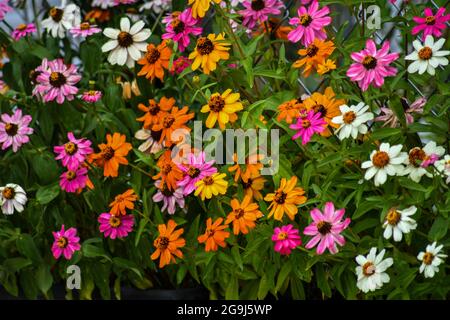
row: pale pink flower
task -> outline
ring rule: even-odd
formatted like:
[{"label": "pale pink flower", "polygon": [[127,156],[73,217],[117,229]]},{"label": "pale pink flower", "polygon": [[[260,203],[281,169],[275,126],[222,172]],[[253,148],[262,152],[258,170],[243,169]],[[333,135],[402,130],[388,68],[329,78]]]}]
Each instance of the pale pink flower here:
[{"label": "pale pink flower", "polygon": [[305,248],[310,249],[314,247],[318,244],[317,250],[317,254],[323,254],[326,248],[333,254],[337,253],[338,251],[336,243],[342,246],[345,244],[345,239],[340,233],[347,228],[351,221],[349,217],[342,221],[346,209],[335,210],[334,204],[331,202],[326,202],[323,215],[319,209],[315,208],[310,212],[313,222],[304,230],[304,234],[312,236],[314,237],[306,244]]},{"label": "pale pink flower", "polygon": [[[413,123],[414,119],[413,114],[420,114],[423,112],[423,108],[427,101],[426,98],[421,97],[415,101],[409,106],[407,99],[402,97],[401,100],[405,113],[406,122],[408,125]],[[382,127],[388,126],[392,128],[397,127],[399,120],[393,110],[387,107],[381,107],[382,114],[374,119],[376,121],[383,122]]]},{"label": "pale pink flower", "polygon": [[98,222],[100,223],[99,230],[101,232],[104,234],[104,237],[108,237],[111,239],[122,238],[127,237],[130,232],[132,232],[134,224],[134,218],[132,214],[124,215],[112,215],[109,213],[102,213],[98,218]]},{"label": "pale pink flower", "polygon": [[101,32],[102,30],[95,25],[92,25],[88,22],[82,22],[81,24],[70,29],[70,33],[74,35],[74,37],[76,37],[80,36],[85,37]]},{"label": "pale pink flower", "polygon": [[201,19],[196,19],[192,17],[191,8],[188,8],[178,15],[172,18],[169,23],[166,24],[166,33],[162,34],[162,39],[172,39],[173,41],[178,43],[178,47],[181,53],[186,49],[190,42],[190,35],[199,36],[202,32],[202,27],[197,26]]},{"label": "pale pink flower", "polygon": [[82,96],[82,100],[88,103],[94,103],[100,100],[102,96],[102,92],[97,90],[91,90],[83,92]]},{"label": "pale pink flower", "polygon": [[278,0],[248,0],[243,2],[244,9],[237,12],[243,16],[243,20],[242,24],[249,29],[253,29],[257,23],[262,23],[268,20],[270,14],[277,15],[281,13],[280,9],[284,6],[282,2]]},{"label": "pale pink flower", "polygon": [[163,201],[163,206],[161,209],[162,212],[167,209],[168,213],[172,215],[176,212],[176,205],[181,208],[184,208],[185,202],[183,193],[183,189],[180,187],[174,191],[170,190],[167,186],[163,185],[161,187],[161,180],[156,180],[155,185],[157,188],[157,193],[153,196],[152,200],[155,202],[159,202]]},{"label": "pale pink flower", "polygon": [[423,38],[425,38],[429,35],[432,35],[436,37],[441,37],[442,31],[446,29],[447,25],[446,24],[449,19],[450,21],[450,14],[445,15],[446,8],[442,7],[437,10],[436,14],[433,14],[432,8],[425,8],[424,13],[425,17],[413,17],[413,20],[418,24],[412,28],[412,34],[415,35],[423,31]]},{"label": "pale pink flower", "polygon": [[21,38],[26,36],[29,34],[36,32],[36,28],[34,24],[32,23],[28,24],[21,24],[19,25],[13,30],[11,35],[13,39],[17,41]]},{"label": "pale pink flower", "polygon": [[62,164],[70,170],[76,170],[84,162],[86,158],[89,154],[93,153],[93,149],[91,147],[92,142],[84,138],[76,139],[72,132],[68,132],[67,136],[69,140],[68,142],[62,145],[54,147],[54,151],[57,155],[56,160],[62,160]]},{"label": "pale pink flower", "polygon": [[301,245],[301,238],[299,234],[299,230],[295,229],[293,225],[289,224],[281,227],[276,227],[272,236],[272,240],[274,243],[274,250],[282,255],[289,255],[292,251],[292,250]]},{"label": "pale pink flower", "polygon": [[54,258],[57,259],[62,255],[68,260],[70,260],[75,252],[80,250],[81,247],[79,243],[80,239],[77,235],[77,228],[70,228],[66,231],[63,224],[61,230],[53,233],[54,238],[54,242],[51,249],[53,254]]},{"label": "pale pink flower", "polygon": [[22,110],[17,108],[12,116],[5,113],[1,115],[0,128],[0,145],[3,147],[0,149],[4,150],[11,146],[12,146],[13,152],[17,152],[22,145],[29,142],[29,138],[28,136],[32,134],[34,130],[28,126],[32,120],[32,118],[30,115],[26,115],[22,116]]},{"label": "pale pink flower", "polygon": [[301,137],[302,145],[307,144],[315,133],[320,133],[324,131],[326,127],[326,122],[321,116],[320,112],[315,113],[314,110],[309,110],[307,114],[304,113],[298,118],[296,123],[289,126],[292,129],[297,130],[297,133],[293,135],[292,139],[294,140]]},{"label": "pale pink flower", "polygon": [[0,0],[0,21],[2,21],[5,17],[5,15],[9,12],[13,11],[12,7],[10,7],[8,3],[10,1],[6,0]]}]

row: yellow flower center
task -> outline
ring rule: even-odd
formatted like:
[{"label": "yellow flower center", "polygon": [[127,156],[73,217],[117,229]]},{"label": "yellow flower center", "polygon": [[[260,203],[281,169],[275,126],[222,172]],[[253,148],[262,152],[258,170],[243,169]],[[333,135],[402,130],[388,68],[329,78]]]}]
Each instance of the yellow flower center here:
[{"label": "yellow flower center", "polygon": [[428,252],[426,252],[423,257],[423,263],[427,265],[431,265],[432,262],[434,258],[434,255],[432,253]]},{"label": "yellow flower center", "polygon": [[435,24],[435,20],[436,20],[434,16],[429,16],[425,19],[426,21],[424,22],[428,25],[433,25]]},{"label": "yellow flower center", "polygon": [[73,171],[69,170],[68,172],[67,170],[66,177],[68,181],[71,181],[76,178],[76,173]]},{"label": "yellow flower center", "polygon": [[308,14],[304,14],[300,16],[300,25],[305,26],[303,27],[308,27],[312,21],[312,19],[310,15]]},{"label": "yellow flower center", "polygon": [[386,152],[382,151],[377,151],[373,157],[372,162],[376,167],[381,168],[385,167],[389,162],[390,159],[388,154]]},{"label": "yellow flower center", "polygon": [[369,261],[365,263],[362,268],[363,274],[366,276],[370,276],[374,274],[375,272],[375,267],[373,263]]},{"label": "yellow flower center", "polygon": [[418,53],[419,58],[422,60],[428,60],[432,57],[432,53],[433,53],[431,48],[427,47],[423,47]]},{"label": "yellow flower center", "polygon": [[118,38],[118,42],[121,47],[128,47],[132,45],[134,41],[132,35],[127,32],[122,31],[122,32],[119,33]]},{"label": "yellow flower center", "polygon": [[5,187],[2,192],[3,199],[4,198],[8,200],[13,199],[15,195],[15,190],[13,188],[9,187]]},{"label": "yellow flower center", "polygon": [[235,218],[238,219],[242,217],[243,217],[243,216],[245,212],[242,208],[239,208],[234,210]]},{"label": "yellow flower center", "polygon": [[319,49],[316,45],[312,44],[311,44],[306,48],[306,52],[309,57],[314,57],[317,53],[319,50]]},{"label": "yellow flower center", "polygon": [[278,234],[278,240],[284,240],[288,238],[288,236],[287,232],[283,232],[285,231],[281,232]]},{"label": "yellow flower center", "polygon": [[372,69],[374,69],[377,65],[377,59],[372,56],[369,55],[364,57],[362,63],[365,68],[369,70]]},{"label": "yellow flower center", "polygon": [[20,31],[24,31],[27,27],[27,25],[25,24],[20,24],[15,28]]},{"label": "yellow flower center", "polygon": [[109,223],[111,227],[116,228],[120,226],[121,224],[121,219],[115,216],[111,216],[109,220]]},{"label": "yellow flower center", "polygon": [[57,246],[60,248],[65,248],[67,246],[68,242],[67,238],[63,237],[60,237],[56,242]]},{"label": "yellow flower center", "polygon": [[197,51],[198,51],[200,55],[207,55],[211,53],[214,49],[214,45],[212,41],[209,39],[205,37],[202,37],[197,40]]},{"label": "yellow flower center", "polygon": [[175,120],[174,116],[170,115],[169,115],[165,117],[163,121],[163,126],[166,128],[170,128],[175,121]]},{"label": "yellow flower center", "polygon": [[67,154],[72,155],[76,153],[78,149],[77,145],[72,142],[69,142],[64,145],[64,148]]},{"label": "yellow flower center", "polygon": [[321,233],[323,236],[331,232],[332,226],[329,222],[325,221],[319,221],[321,222],[317,223],[317,228],[320,234]]},{"label": "yellow flower center", "polygon": [[5,129],[6,133],[10,136],[15,136],[17,133],[18,129],[18,125],[11,123],[6,123],[5,125]]},{"label": "yellow flower center", "polygon": [[213,112],[218,112],[222,111],[225,106],[225,100],[219,95],[215,95],[211,97],[208,103],[208,104],[210,108]]},{"label": "yellow flower center", "polygon": [[49,14],[55,22],[60,22],[63,16],[63,10],[62,10],[58,8],[54,7],[50,10]]},{"label": "yellow flower center", "polygon": [[397,225],[401,218],[401,214],[394,208],[392,208],[388,213],[386,217],[388,223],[393,226]]},{"label": "yellow flower center", "polygon": [[420,148],[416,147],[409,151],[409,163],[415,167],[420,167],[421,163],[426,159],[426,153]]},{"label": "yellow flower center", "polygon": [[113,158],[115,153],[114,149],[112,147],[108,146],[103,150],[102,155],[103,159],[105,160],[109,160]]},{"label": "yellow flower center", "polygon": [[160,57],[160,52],[155,48],[150,48],[145,55],[147,60],[149,64],[153,64],[157,62]]},{"label": "yellow flower center", "polygon": [[187,173],[191,178],[195,178],[200,174],[200,170],[197,168],[190,166],[187,172]]},{"label": "yellow flower center", "polygon": [[274,199],[275,202],[279,204],[284,204],[285,200],[286,200],[287,194],[281,191],[277,191],[275,194]]},{"label": "yellow flower center", "polygon": [[353,111],[349,111],[347,112],[343,115],[343,119],[344,123],[349,124],[350,124],[356,119],[356,115]]},{"label": "yellow flower center", "polygon": [[162,250],[166,249],[168,247],[169,243],[169,238],[165,237],[159,237],[156,241],[156,247]]},{"label": "yellow flower center", "polygon": [[88,30],[90,29],[90,25],[89,22],[84,22],[80,24],[80,29],[83,30]]},{"label": "yellow flower center", "polygon": [[58,88],[62,86],[66,83],[66,78],[62,73],[58,72],[52,72],[50,75],[49,81],[52,86],[54,87],[58,87]]},{"label": "yellow flower center", "polygon": [[210,176],[208,176],[204,178],[203,179],[204,184],[208,186],[209,185],[213,185],[214,183],[214,179]]},{"label": "yellow flower center", "polygon": [[175,34],[178,34],[184,31],[184,28],[185,26],[183,22],[177,18],[172,20],[171,25]]}]

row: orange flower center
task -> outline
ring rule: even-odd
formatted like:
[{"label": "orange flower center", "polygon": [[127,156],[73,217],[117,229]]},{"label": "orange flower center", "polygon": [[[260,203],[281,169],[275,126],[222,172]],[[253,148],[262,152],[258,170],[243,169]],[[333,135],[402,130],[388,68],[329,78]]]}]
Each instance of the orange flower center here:
[{"label": "orange flower center", "polygon": [[183,22],[177,18],[171,22],[171,25],[175,34],[178,34],[184,31],[184,28],[185,26]]},{"label": "orange flower center", "polygon": [[15,136],[17,133],[18,129],[18,125],[11,123],[6,123],[5,125],[5,129],[6,133],[10,136]]},{"label": "orange flower center", "polygon": [[212,41],[209,39],[205,37],[202,37],[197,40],[197,50],[200,54],[201,55],[207,55],[211,53],[214,49],[214,45]]},{"label": "orange flower center", "polygon": [[381,168],[385,167],[389,162],[390,159],[388,154],[386,152],[382,151],[377,151],[373,157],[372,162],[376,167]]},{"label": "orange flower center", "polygon": [[431,48],[427,47],[423,47],[418,53],[419,58],[422,60],[428,60],[432,57],[432,53],[433,53]]},{"label": "orange flower center", "polygon": [[55,22],[60,22],[63,16],[63,10],[62,10],[58,8],[54,7],[50,10],[49,14]]},{"label": "orange flower center", "polygon": [[303,119],[302,122],[302,127],[305,128],[305,129],[310,127],[311,125],[310,121],[307,119]]},{"label": "orange flower center", "polygon": [[197,168],[190,166],[187,172],[187,173],[191,178],[195,178],[200,174],[200,170]]},{"label": "orange flower center", "polygon": [[423,257],[423,263],[427,265],[431,265],[432,262],[434,258],[434,255],[432,253],[428,252],[426,252]]},{"label": "orange flower center", "polygon": [[317,223],[317,228],[320,234],[321,233],[323,236],[331,232],[332,226],[329,222],[325,221],[319,221],[321,222]]},{"label": "orange flower center", "polygon": [[49,81],[52,86],[55,87],[60,87],[66,83],[66,78],[62,73],[58,72],[52,72],[50,75]]},{"label": "orange flower center", "polygon": [[5,187],[2,192],[3,199],[4,198],[8,200],[13,199],[15,195],[15,190],[13,188],[9,187]]},{"label": "orange flower center", "polygon": [[203,178],[203,181],[205,185],[210,185],[214,184],[214,179],[210,176],[206,176],[208,177]]},{"label": "orange flower center", "polygon": [[103,159],[108,160],[112,159],[114,156],[115,152],[113,148],[109,146],[107,146],[103,151],[102,155]]},{"label": "orange flower center", "polygon": [[429,16],[425,19],[426,21],[424,22],[428,25],[434,25],[436,20],[434,16]]},{"label": "orange flower center", "polygon": [[69,142],[64,145],[65,152],[70,155],[72,155],[76,153],[78,149],[77,145],[72,142]]},{"label": "orange flower center", "polygon": [[213,112],[218,112],[222,111],[225,105],[225,102],[223,98],[219,95],[214,95],[216,96],[212,96],[209,101],[208,104],[210,108]]},{"label": "orange flower center", "polygon": [[363,274],[366,276],[370,276],[374,274],[375,272],[375,267],[373,263],[369,261],[365,263],[362,268]]},{"label": "orange flower center", "polygon": [[170,128],[175,121],[175,120],[174,116],[170,115],[169,115],[165,117],[163,121],[163,126],[166,128]]},{"label": "orange flower center", "polygon": [[68,170],[70,171],[67,171],[66,175],[66,179],[69,181],[71,181],[76,178],[76,173],[74,171]]},{"label": "orange flower center", "polygon": [[161,185],[161,192],[164,196],[168,197],[172,196],[174,192],[169,189],[165,183]]},{"label": "orange flower center", "polygon": [[265,4],[264,0],[252,0],[251,5],[252,10],[257,11],[259,11],[265,8]]},{"label": "orange flower center", "polygon": [[80,29],[83,30],[88,30],[90,29],[90,25],[89,22],[84,22],[80,24]]},{"label": "orange flower center", "polygon": [[65,248],[67,246],[68,242],[67,238],[65,237],[60,237],[56,242],[56,243],[59,248]]},{"label": "orange flower center", "polygon": [[20,31],[24,31],[27,27],[27,25],[25,24],[20,24],[15,28]]},{"label": "orange flower center", "polygon": [[286,200],[287,194],[282,191],[278,191],[275,193],[274,200],[275,202],[279,204],[284,204],[285,200]]},{"label": "orange flower center", "polygon": [[206,229],[206,233],[208,236],[209,237],[213,237],[215,232],[215,230],[213,229],[208,229],[210,228]]},{"label": "orange flower center", "polygon": [[277,240],[284,240],[288,238],[288,236],[287,232],[283,232],[285,231],[279,233],[277,238],[279,239]]},{"label": "orange flower center", "polygon": [[362,62],[363,66],[368,70],[373,69],[377,66],[377,60],[373,56],[367,55],[369,56],[365,56]]},{"label": "orange flower center", "polygon": [[393,226],[397,225],[401,218],[401,214],[394,208],[392,208],[388,213],[386,218],[388,223]]},{"label": "orange flower center", "polygon": [[111,216],[109,220],[109,223],[111,227],[116,228],[120,226],[121,224],[121,219],[115,216]]},{"label": "orange flower center", "polygon": [[314,57],[317,53],[319,49],[316,45],[312,44],[311,44],[307,47],[306,51],[308,56],[310,57]]},{"label": "orange flower center", "polygon": [[88,93],[89,96],[95,96],[97,93],[97,91],[93,90],[89,90]]},{"label": "orange flower center", "polygon": [[305,26],[303,27],[308,27],[312,21],[312,20],[311,16],[307,14],[304,14],[300,16],[300,25]]},{"label": "orange flower center", "polygon": [[164,237],[159,237],[156,242],[156,247],[162,250],[166,249],[168,247],[169,243],[169,238],[162,236]]},{"label": "orange flower center", "polygon": [[349,111],[347,112],[343,115],[343,119],[344,123],[349,124],[350,124],[356,119],[356,115],[353,111]]},{"label": "orange flower center", "polygon": [[158,103],[152,101],[151,103],[150,101],[150,104],[148,108],[148,112],[154,116],[158,114],[160,110],[160,107]]},{"label": "orange flower center", "polygon": [[321,114],[321,118],[322,117],[326,116],[327,112],[327,110],[324,105],[320,104],[316,104],[313,108],[314,112],[319,113]]},{"label": "orange flower center", "polygon": [[249,178],[246,183],[244,180],[241,180],[241,184],[242,184],[244,190],[251,188],[252,184],[252,180],[253,179]]},{"label": "orange flower center", "polygon": [[147,60],[149,64],[153,64],[157,62],[160,57],[160,52],[155,48],[150,48],[145,55]]},{"label": "orange flower center", "polygon": [[162,167],[162,169],[161,169],[163,174],[166,175],[170,173],[172,169],[172,167],[170,163],[166,163],[168,164],[164,164]]},{"label": "orange flower center", "polygon": [[132,45],[134,41],[132,35],[127,32],[122,31],[122,32],[119,33],[118,38],[118,42],[121,47],[128,47]]},{"label": "orange flower center", "polygon": [[236,209],[234,210],[235,218],[238,219],[244,216],[245,211],[241,208]]},{"label": "orange flower center", "polygon": [[409,155],[409,163],[415,167],[420,167],[420,165],[422,162],[422,161],[426,159],[426,153],[420,148],[417,147],[410,150]]}]

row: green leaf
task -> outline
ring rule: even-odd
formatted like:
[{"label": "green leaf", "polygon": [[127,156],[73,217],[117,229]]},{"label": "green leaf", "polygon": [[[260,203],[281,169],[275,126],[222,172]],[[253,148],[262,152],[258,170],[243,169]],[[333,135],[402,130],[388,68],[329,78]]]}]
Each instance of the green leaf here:
[{"label": "green leaf", "polygon": [[277,282],[275,288],[275,292],[278,292],[282,286],[285,281],[288,277],[292,269],[292,264],[289,262],[285,263],[284,263],[278,275]]},{"label": "green leaf", "polygon": [[44,186],[39,188],[36,194],[36,198],[39,203],[43,205],[50,203],[53,200],[59,195],[61,189],[58,183],[53,184],[48,186]]},{"label": "green leaf", "polygon": [[443,238],[447,233],[450,226],[450,218],[444,219],[446,218],[441,217],[437,217],[432,226],[429,232],[428,237],[431,241],[437,241]]},{"label": "green leaf", "polygon": [[83,243],[82,248],[83,256],[90,258],[101,257],[102,257],[108,260],[109,261],[111,261],[111,258],[105,253],[104,249],[90,244]]},{"label": "green leaf", "polygon": [[20,252],[35,263],[38,264],[42,262],[42,258],[39,252],[37,247],[34,242],[33,238],[28,234],[21,234],[17,240],[16,241],[16,245],[19,252]]},{"label": "green leaf", "polygon": [[231,252],[232,255],[234,260],[241,271],[243,270],[243,264],[241,256],[239,252],[239,248],[237,245],[232,247]]},{"label": "green leaf", "polygon": [[231,279],[229,279],[228,285],[225,292],[225,299],[228,300],[238,300],[239,298],[239,286],[238,279],[234,277],[231,277]]},{"label": "green leaf", "polygon": [[50,267],[47,265],[41,265],[38,269],[36,273],[36,282],[38,287],[45,296],[51,287],[53,283],[53,278],[50,271]]}]

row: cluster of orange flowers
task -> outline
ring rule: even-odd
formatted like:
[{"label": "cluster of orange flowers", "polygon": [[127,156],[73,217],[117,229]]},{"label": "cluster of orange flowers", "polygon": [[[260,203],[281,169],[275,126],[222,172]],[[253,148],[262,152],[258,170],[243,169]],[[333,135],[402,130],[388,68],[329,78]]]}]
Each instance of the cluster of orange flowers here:
[{"label": "cluster of orange flowers", "polygon": [[332,54],[335,49],[334,43],[331,41],[321,40],[317,38],[308,47],[299,50],[298,54],[302,57],[294,63],[293,66],[295,68],[303,68],[303,76],[308,77],[314,69],[318,74],[322,75],[332,70],[336,69],[336,65],[334,60],[327,58]]}]

